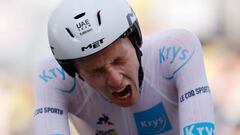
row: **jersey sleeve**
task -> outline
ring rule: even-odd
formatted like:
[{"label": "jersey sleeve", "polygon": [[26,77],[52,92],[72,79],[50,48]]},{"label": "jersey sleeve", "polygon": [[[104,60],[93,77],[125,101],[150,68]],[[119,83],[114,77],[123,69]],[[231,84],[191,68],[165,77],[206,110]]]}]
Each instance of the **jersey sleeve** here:
[{"label": "jersey sleeve", "polygon": [[171,57],[168,61],[169,63],[169,70],[162,76],[167,80],[172,80],[175,82],[178,98],[179,109],[179,113],[180,135],[214,135],[214,118],[213,103],[210,90],[206,76],[205,71],[201,44],[198,38],[192,33],[188,31],[184,30],[178,30],[169,38],[171,45],[165,47],[165,50],[160,50],[160,62],[166,62],[166,56]]},{"label": "jersey sleeve", "polygon": [[62,91],[68,91],[65,87],[69,85],[71,88],[71,78],[69,78],[62,68],[58,65],[56,61],[52,60],[49,60],[45,61],[40,65],[35,73],[35,102],[34,125],[34,129],[35,135],[70,135],[68,121],[68,110],[67,106],[68,104],[68,100],[66,94]]}]

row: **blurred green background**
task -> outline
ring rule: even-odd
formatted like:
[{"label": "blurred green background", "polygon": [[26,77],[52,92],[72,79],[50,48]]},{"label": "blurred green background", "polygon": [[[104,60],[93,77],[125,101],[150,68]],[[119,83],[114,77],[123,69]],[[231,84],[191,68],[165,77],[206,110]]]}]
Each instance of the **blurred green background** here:
[{"label": "blurred green background", "polygon": [[[203,45],[206,71],[207,75],[214,99],[216,116],[216,135],[240,135],[240,42],[240,0],[129,0],[139,19],[140,25],[142,28],[143,35],[149,35],[164,30],[172,28],[185,28],[190,30],[197,34]],[[44,58],[52,56],[50,49],[48,48],[47,27],[47,23],[49,15],[61,0],[0,0],[0,135],[32,135],[32,121],[34,106],[34,95],[33,91],[34,87],[34,70],[38,63]],[[72,135],[77,135],[72,127]]]}]

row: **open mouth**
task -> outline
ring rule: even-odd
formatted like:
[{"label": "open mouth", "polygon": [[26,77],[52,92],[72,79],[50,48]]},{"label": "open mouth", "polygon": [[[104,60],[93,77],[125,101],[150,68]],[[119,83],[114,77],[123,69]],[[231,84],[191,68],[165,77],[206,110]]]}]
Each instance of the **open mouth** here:
[{"label": "open mouth", "polygon": [[120,99],[124,99],[128,98],[131,94],[131,86],[129,85],[128,84],[125,88],[116,92],[111,93],[117,98]]}]

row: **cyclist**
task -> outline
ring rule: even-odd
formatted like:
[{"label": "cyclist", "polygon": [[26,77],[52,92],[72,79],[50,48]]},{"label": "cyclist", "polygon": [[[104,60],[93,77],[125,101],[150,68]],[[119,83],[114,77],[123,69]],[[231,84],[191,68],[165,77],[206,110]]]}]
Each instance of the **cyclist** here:
[{"label": "cyclist", "polygon": [[[96,135],[166,135],[214,135],[214,121],[213,104],[210,91],[205,73],[202,54],[201,45],[197,37],[192,33],[186,30],[179,29],[166,31],[142,38],[140,28],[134,12],[125,0],[64,0],[52,14],[49,21],[48,28],[49,42],[55,59],[50,59],[43,62],[39,67],[36,78],[36,109],[34,117],[35,131],[37,135],[69,135],[68,114],[72,114],[85,122]],[[80,127],[78,131],[85,130]]]}]

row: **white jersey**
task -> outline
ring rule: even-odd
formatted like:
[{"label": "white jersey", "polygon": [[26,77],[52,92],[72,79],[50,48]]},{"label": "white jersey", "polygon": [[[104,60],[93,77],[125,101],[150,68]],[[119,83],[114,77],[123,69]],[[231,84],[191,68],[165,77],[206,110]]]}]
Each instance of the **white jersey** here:
[{"label": "white jersey", "polygon": [[183,30],[172,30],[164,32],[144,38],[143,44],[141,49],[143,53],[142,64],[144,75],[143,83],[140,89],[140,97],[134,105],[130,107],[120,107],[109,102],[84,81],[77,77],[75,79],[66,74],[57,62],[53,58],[42,63],[37,73],[36,80],[36,110],[34,116],[36,135],[69,135],[68,114],[70,113],[78,117],[87,123],[95,135],[214,135],[214,121],[213,104],[210,91],[206,77],[203,61],[203,57],[201,45],[197,37],[190,32]]}]

